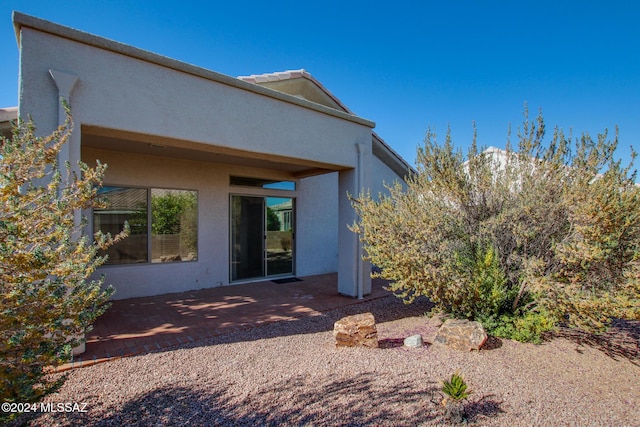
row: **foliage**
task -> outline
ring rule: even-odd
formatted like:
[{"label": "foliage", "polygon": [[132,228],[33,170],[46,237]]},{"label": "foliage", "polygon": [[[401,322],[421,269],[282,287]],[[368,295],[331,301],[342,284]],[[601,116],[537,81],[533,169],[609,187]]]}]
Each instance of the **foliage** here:
[{"label": "foliage", "polygon": [[465,409],[463,405],[463,401],[468,398],[471,392],[468,390],[468,386],[462,377],[458,372],[454,372],[449,380],[442,380],[442,393],[447,397],[442,400],[442,405],[444,406],[445,416],[448,422],[454,425],[460,424],[464,421]]},{"label": "foliage", "polygon": [[197,247],[197,196],[195,192],[189,191],[175,191],[167,190],[162,194],[152,194],[151,201],[152,231],[153,235],[166,234],[180,234],[183,244],[187,247],[195,250]]},{"label": "foliage", "polygon": [[634,184],[633,159],[627,168],[613,159],[619,138],[608,140],[606,132],[593,140],[587,133],[574,141],[557,128],[548,141],[542,114],[532,122],[525,111],[525,118],[515,149],[508,142],[506,150],[478,148],[474,137],[466,157],[454,145],[448,131],[443,145],[437,143],[435,134],[428,131],[423,146],[418,149],[417,174],[409,178],[406,187],[398,183],[388,187],[389,193],[375,199],[368,193],[352,199],[359,218],[350,228],[359,234],[368,258],[380,269],[376,276],[390,280],[389,288],[408,303],[418,296],[428,296],[443,312],[483,322],[488,330],[522,340],[537,340],[543,332],[562,322],[588,330],[598,330],[606,326],[613,317],[640,319],[640,187]]},{"label": "foliage", "polygon": [[451,375],[451,378],[448,380],[442,380],[442,392],[454,401],[458,402],[462,400],[467,399],[470,393],[468,386],[465,382],[462,376],[457,372]]},{"label": "foliage", "polygon": [[[491,332],[491,334],[497,337],[512,339],[523,342],[541,343],[543,334],[548,331],[552,330],[554,326],[553,316],[543,310],[537,311],[530,310],[523,313],[507,314],[502,315],[498,320],[488,324],[485,328]],[[480,322],[485,322],[482,318]]]},{"label": "foliage", "polygon": [[283,236],[280,240],[281,247],[283,251],[287,252],[291,250],[292,244],[292,239],[291,235]]},{"label": "foliage", "polygon": [[178,192],[168,191],[164,194],[159,195],[153,194],[151,203],[152,207],[152,234],[179,234],[181,227],[181,221],[185,212],[196,207],[196,200],[195,193],[191,192]]},{"label": "foliage", "polygon": [[271,207],[267,207],[266,212],[267,227],[267,231],[280,231],[281,225],[279,217]]},{"label": "foliage", "polygon": [[0,336],[0,399],[4,402],[36,402],[60,385],[60,381],[52,382],[45,376],[45,368],[59,365],[69,359],[72,348],[80,343],[80,336],[90,329],[93,321],[106,310],[105,303],[112,293],[112,289],[101,290],[102,281],[89,280],[89,276],[106,260],[96,256],[98,248],[105,247],[124,236],[95,235],[96,241],[80,234],[86,221],[80,215],[80,210],[92,207],[97,193],[97,186],[101,183],[106,165],[98,164],[94,169],[79,163],[81,177],[77,176],[68,164],[62,172],[56,162],[58,153],[70,135],[71,123],[69,118],[66,123],[47,137],[38,137],[32,122],[21,122],[14,129],[12,139],[0,138],[0,197],[2,201],[0,214]]},{"label": "foliage", "polygon": [[461,250],[454,253],[456,272],[456,277],[462,285],[459,292],[448,294],[443,300],[452,315],[463,318],[477,318],[492,319],[499,316],[512,298],[506,285],[506,278],[500,267],[495,248],[489,244],[485,245],[481,244],[471,248],[466,248],[466,254]]}]

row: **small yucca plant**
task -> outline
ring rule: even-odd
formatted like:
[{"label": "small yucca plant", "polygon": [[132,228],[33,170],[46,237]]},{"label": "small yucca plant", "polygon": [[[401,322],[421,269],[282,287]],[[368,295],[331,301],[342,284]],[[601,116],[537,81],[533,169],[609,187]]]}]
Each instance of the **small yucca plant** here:
[{"label": "small yucca plant", "polygon": [[[450,380],[442,380],[442,392],[447,396],[454,402],[459,402],[467,398],[471,392],[468,387],[463,378],[458,372],[451,375]],[[446,397],[442,405],[446,405]]]},{"label": "small yucca plant", "polygon": [[456,425],[463,423],[465,415],[465,409],[463,404],[463,400],[467,399],[471,392],[468,387],[463,378],[458,372],[452,374],[451,379],[442,381],[442,392],[445,396],[441,403],[444,408],[446,418],[451,424]]}]

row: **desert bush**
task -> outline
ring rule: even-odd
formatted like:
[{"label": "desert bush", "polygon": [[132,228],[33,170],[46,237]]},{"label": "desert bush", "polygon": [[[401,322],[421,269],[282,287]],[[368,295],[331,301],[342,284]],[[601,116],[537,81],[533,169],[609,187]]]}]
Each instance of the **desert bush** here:
[{"label": "desert bush", "polygon": [[508,143],[505,150],[478,148],[474,137],[466,156],[455,147],[448,131],[443,145],[438,143],[435,134],[429,131],[417,154],[417,174],[409,178],[405,186],[398,183],[388,186],[389,193],[374,198],[366,192],[351,200],[359,218],[350,228],[359,234],[368,258],[378,269],[375,275],[390,281],[389,288],[408,303],[418,296],[428,296],[439,309],[456,316],[482,321],[489,331],[523,340],[538,340],[541,333],[561,322],[588,330],[602,329],[615,317],[640,319],[640,187],[634,184],[633,159],[625,168],[614,158],[619,136],[609,141],[606,131],[594,140],[587,134],[574,141],[557,128],[548,140],[542,115],[531,121],[526,114],[515,148]]},{"label": "desert bush", "polygon": [[[92,237],[82,236],[81,231],[85,224],[78,213],[93,205],[106,165],[99,164],[94,169],[80,163],[80,177],[68,165],[61,171],[56,162],[58,153],[71,132],[71,119],[47,137],[37,137],[32,122],[21,122],[14,128],[12,139],[0,138],[0,294],[2,302],[0,309],[0,398],[3,402],[36,402],[62,383],[46,378],[46,368],[57,366],[69,360],[72,348],[80,343],[79,339],[105,309],[105,302],[112,293],[112,289],[101,290],[101,281],[88,280],[90,276],[105,259],[97,256],[98,247],[105,247],[114,241],[111,236],[97,235],[95,243]],[[114,239],[124,238],[123,233]]]}]

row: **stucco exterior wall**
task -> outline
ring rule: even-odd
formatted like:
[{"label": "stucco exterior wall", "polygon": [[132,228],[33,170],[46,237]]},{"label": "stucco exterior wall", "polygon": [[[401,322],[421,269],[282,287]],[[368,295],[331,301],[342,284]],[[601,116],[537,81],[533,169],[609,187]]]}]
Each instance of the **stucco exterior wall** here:
[{"label": "stucco exterior wall", "polygon": [[250,151],[317,161],[347,167],[357,166],[352,144],[359,143],[370,144],[371,131],[368,127],[327,115],[289,103],[148,62],[27,28],[23,28],[21,34],[21,64],[20,115],[31,114],[41,131],[47,133],[57,125],[57,91],[49,73],[50,68],[78,76],[79,81],[72,94],[71,103],[75,123],[172,138]]},{"label": "stucco exterior wall", "polygon": [[338,271],[338,219],[339,203],[338,198],[345,195],[338,194],[338,172],[329,174],[311,177],[300,180],[298,187],[300,196],[297,201],[297,224],[300,231],[304,231],[304,237],[298,232],[297,250],[298,273],[304,272],[309,275],[329,273]]},{"label": "stucco exterior wall", "polygon": [[[83,148],[82,160],[89,164],[95,164],[96,159],[109,165],[105,179],[105,185],[150,187],[194,190],[198,191],[198,261],[184,262],[103,266],[96,274],[106,276],[106,284],[114,284],[117,291],[113,299],[119,299],[229,285],[229,194],[295,197],[296,213],[295,272],[298,276],[303,276],[336,272],[338,268],[339,197],[348,197],[338,191],[338,172],[298,180],[295,192],[229,186],[229,175],[256,176],[278,179],[291,179],[287,174],[268,169],[261,169],[119,152],[89,148]],[[396,174],[372,155],[371,180],[372,195],[387,191],[382,185],[383,180],[388,182],[398,178]]]},{"label": "stucco exterior wall", "polygon": [[98,269],[97,276],[105,274],[107,284],[113,284],[116,288],[115,299],[158,294],[229,285],[230,252],[229,247],[229,194],[241,194],[261,196],[295,197],[296,201],[296,218],[295,267],[297,275],[304,276],[337,271],[337,226],[338,202],[335,196],[337,191],[337,173],[299,180],[296,191],[270,190],[229,186],[229,175],[252,176],[279,179],[292,179],[286,175],[273,170],[234,166],[211,163],[86,148],[82,151],[82,160],[91,165],[97,159],[108,165],[104,185],[119,186],[134,186],[194,190],[198,191],[198,261],[145,264],[111,265]]},{"label": "stucco exterior wall", "polygon": [[379,159],[375,156],[372,156],[370,165],[372,178],[369,183],[369,187],[371,194],[374,198],[378,197],[379,193],[388,194],[389,192],[387,188],[385,188],[385,183],[392,186],[394,182],[399,181],[404,185],[404,181],[393,171]]},{"label": "stucco exterior wall", "polygon": [[[150,53],[29,17],[18,17],[26,23],[20,27],[20,62],[19,115],[33,117],[41,134],[49,134],[59,124],[59,87],[63,79],[77,82],[68,94],[75,125],[70,141],[61,154],[61,161],[83,160],[91,165],[98,159],[110,165],[105,180],[106,185],[184,189],[198,191],[198,261],[110,266],[103,266],[97,274],[106,274],[106,282],[116,285],[116,299],[183,291],[229,284],[230,257],[229,242],[229,194],[294,197],[296,209],[295,274],[302,276],[338,271],[338,291],[348,295],[368,294],[371,288],[367,264],[360,261],[358,238],[346,228],[356,218],[346,194],[358,194],[362,188],[371,188],[374,194],[383,190],[382,181],[396,179],[395,173],[372,154],[372,122],[335,110]],[[243,150],[233,155],[261,162],[259,167],[232,165],[239,157],[224,163],[167,157],[101,148],[82,143],[82,128],[88,130],[103,130],[117,135],[144,136],[140,141],[169,140],[173,147],[193,148],[197,142],[224,154],[226,150]],[[229,186],[229,174],[286,180],[296,179],[285,167],[298,167],[335,172],[299,179],[297,191],[291,192]],[[60,77],[53,80],[51,70]]]}]

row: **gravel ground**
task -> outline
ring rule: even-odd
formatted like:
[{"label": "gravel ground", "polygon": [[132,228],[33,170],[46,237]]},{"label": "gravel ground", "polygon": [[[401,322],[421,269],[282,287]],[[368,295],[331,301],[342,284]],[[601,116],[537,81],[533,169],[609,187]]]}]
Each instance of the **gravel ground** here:
[{"label": "gravel ground", "polygon": [[[403,338],[420,332],[427,343],[433,342],[440,320],[423,315],[428,306],[423,301],[407,307],[392,296],[303,319],[272,324],[161,352],[123,359],[71,371],[65,384],[58,393],[47,398],[46,403],[86,403],[86,413],[46,413],[27,421],[36,426],[218,425],[223,426],[357,426],[366,425],[413,426],[446,424],[438,392],[441,380],[459,370],[473,391],[465,406],[468,425],[498,426],[640,426],[640,328],[638,324],[621,323],[605,336],[595,337],[567,333],[538,346],[491,338],[486,348],[478,352],[463,353],[429,345],[417,350],[401,347]],[[336,348],[332,333],[333,323],[342,316],[370,310],[376,316],[381,349]]]}]

